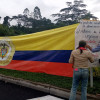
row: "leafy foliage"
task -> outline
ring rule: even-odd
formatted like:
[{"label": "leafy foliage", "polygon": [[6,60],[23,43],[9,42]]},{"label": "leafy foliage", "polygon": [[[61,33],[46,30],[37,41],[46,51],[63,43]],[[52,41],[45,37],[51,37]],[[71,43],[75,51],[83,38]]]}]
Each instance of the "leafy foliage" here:
[{"label": "leafy foliage", "polygon": [[92,18],[96,19],[98,18],[94,16],[84,8],[86,7],[86,4],[83,3],[83,0],[74,0],[74,2],[66,2],[67,6],[67,8],[65,8],[61,9],[59,13],[55,14],[52,14],[53,17],[56,17],[55,22],[56,20],[58,24],[59,23],[63,22],[67,23],[68,26],[70,24],[70,22],[75,23],[79,22],[81,19],[88,19]]},{"label": "leafy foliage", "polygon": [[13,32],[14,34],[14,30],[8,27],[9,26],[0,25],[0,36],[9,36],[14,35]]},{"label": "leafy foliage", "polygon": [[5,16],[7,17],[4,17],[3,25],[10,26],[10,24],[8,20],[11,18],[9,16]]},{"label": "leafy foliage", "polygon": [[[1,23],[0,28],[0,36],[12,36],[17,35],[28,34],[41,31],[48,30],[56,27],[56,26],[55,24],[51,22],[51,20],[44,17],[42,18],[40,10],[38,7],[35,7],[34,10],[34,12],[30,13],[30,12],[27,7],[26,9],[25,9],[23,13],[24,14],[20,14],[17,16],[12,16],[11,18],[8,16],[4,17],[3,26]],[[12,21],[13,21],[15,20],[17,24],[13,25],[10,25]]]},{"label": "leafy foliage", "polygon": [[[72,2],[67,2],[66,5],[67,3],[67,8],[65,8],[61,9],[59,13],[55,14],[52,14],[53,17],[58,17],[54,20],[58,23],[52,23],[51,20],[46,18],[47,17],[42,17],[41,13],[40,8],[36,6],[33,10],[33,12],[30,12],[28,8],[24,9],[23,14],[19,14],[16,16],[9,17],[9,16],[4,17],[3,25],[0,25],[0,36],[12,36],[17,35],[28,34],[36,32],[38,32],[51,29],[62,27],[68,25],[74,24],[79,22],[80,19],[88,19],[92,18],[96,19],[96,17],[94,16],[84,8],[87,6],[83,3],[83,0],[74,0],[73,4]],[[14,21],[14,24],[11,23]],[[1,16],[0,18],[1,20]]]},{"label": "leafy foliage", "polygon": [[41,20],[42,18],[40,10],[37,6],[34,8],[34,19]]},{"label": "leafy foliage", "polygon": [[[10,26],[10,28],[7,24],[3,25],[1,23],[0,28],[0,36],[11,36],[20,35],[33,33],[42,31],[52,29],[56,27],[51,21],[50,19],[43,18],[42,20],[38,20],[30,18],[27,19],[30,24],[31,22],[32,27],[30,29],[26,23],[25,26],[21,26],[20,22],[19,24],[18,22],[18,26]],[[24,18],[26,18],[25,15]]]}]

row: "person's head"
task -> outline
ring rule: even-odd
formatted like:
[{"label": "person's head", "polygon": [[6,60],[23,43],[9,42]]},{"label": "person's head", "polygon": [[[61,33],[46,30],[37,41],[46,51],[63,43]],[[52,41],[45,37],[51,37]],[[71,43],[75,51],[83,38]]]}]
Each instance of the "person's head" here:
[{"label": "person's head", "polygon": [[82,40],[80,41],[79,42],[79,47],[85,47],[86,45],[86,41]]},{"label": "person's head", "polygon": [[[81,47],[85,48],[86,46],[86,41],[82,40],[78,42],[80,43],[79,44],[78,49]],[[80,48],[80,54],[84,53],[83,52],[82,48],[81,50]]]}]

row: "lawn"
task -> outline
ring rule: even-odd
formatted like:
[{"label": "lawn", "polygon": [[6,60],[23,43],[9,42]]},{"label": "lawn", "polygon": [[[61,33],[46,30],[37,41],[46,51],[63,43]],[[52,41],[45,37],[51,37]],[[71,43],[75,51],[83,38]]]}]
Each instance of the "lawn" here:
[{"label": "lawn", "polygon": [[[7,76],[11,76],[17,78],[21,78],[27,80],[29,80],[35,82],[39,82],[48,84],[58,87],[66,89],[69,89],[70,91],[72,84],[72,78],[68,77],[59,76],[46,74],[44,73],[38,73],[26,72],[13,70],[5,69],[0,69],[0,74],[6,75]],[[90,83],[89,81],[88,88],[88,93],[93,94],[100,94],[100,77],[96,77],[98,76],[94,77],[94,84],[93,88],[90,87]],[[78,91],[81,91],[81,86],[79,86]]]}]

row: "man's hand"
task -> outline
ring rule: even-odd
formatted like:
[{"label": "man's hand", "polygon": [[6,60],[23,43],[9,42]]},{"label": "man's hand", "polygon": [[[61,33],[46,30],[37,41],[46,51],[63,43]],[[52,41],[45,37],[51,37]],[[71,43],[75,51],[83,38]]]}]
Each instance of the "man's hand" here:
[{"label": "man's hand", "polygon": [[87,48],[92,51],[92,47],[91,47],[88,45],[86,45],[86,49]]}]

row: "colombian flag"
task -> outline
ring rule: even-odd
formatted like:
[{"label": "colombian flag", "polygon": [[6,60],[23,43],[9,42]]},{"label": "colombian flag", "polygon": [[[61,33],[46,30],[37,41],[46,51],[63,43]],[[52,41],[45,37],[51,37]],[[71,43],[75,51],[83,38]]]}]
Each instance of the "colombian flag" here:
[{"label": "colombian flag", "polygon": [[22,71],[35,72],[45,73],[54,75],[58,75],[63,76],[72,77],[73,73],[73,71],[72,64],[69,64],[68,62],[71,52],[75,47],[75,29],[77,28],[78,24],[74,24],[76,25],[71,25],[55,29],[39,32],[31,34],[26,35],[14,36],[9,37],[13,43],[15,47],[15,52],[12,60],[9,65],[4,66],[0,66],[0,68],[4,68],[9,69]]}]

